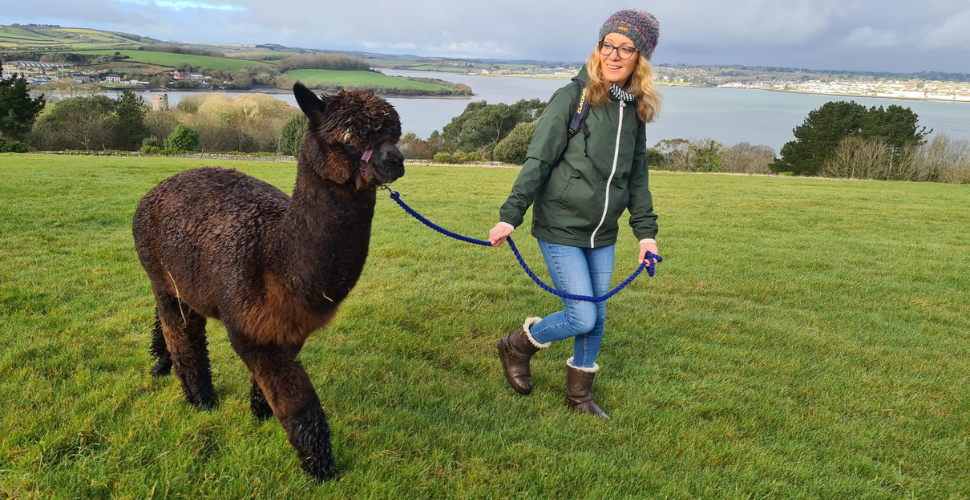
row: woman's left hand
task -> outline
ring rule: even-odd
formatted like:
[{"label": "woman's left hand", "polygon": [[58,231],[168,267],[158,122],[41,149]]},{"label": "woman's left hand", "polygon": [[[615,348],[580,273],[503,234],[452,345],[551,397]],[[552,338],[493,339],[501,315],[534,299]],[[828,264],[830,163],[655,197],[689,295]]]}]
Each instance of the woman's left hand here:
[{"label": "woman's left hand", "polygon": [[648,267],[656,262],[655,258],[648,261],[646,255],[648,251],[655,255],[659,255],[658,247],[656,243],[641,243],[640,246],[639,258],[638,263],[645,263]]}]

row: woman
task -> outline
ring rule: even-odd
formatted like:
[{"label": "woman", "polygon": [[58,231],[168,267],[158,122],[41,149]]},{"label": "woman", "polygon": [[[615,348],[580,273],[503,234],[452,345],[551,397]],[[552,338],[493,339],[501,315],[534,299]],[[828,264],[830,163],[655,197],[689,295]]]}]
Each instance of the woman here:
[{"label": "woman", "polygon": [[[650,59],[659,37],[659,26],[652,14],[625,9],[612,15],[600,29],[598,45],[577,77],[586,83],[586,98],[591,105],[584,131],[567,138],[567,130],[580,98],[580,87],[573,82],[557,91],[540,118],[523,167],[514,184],[510,195],[500,211],[500,222],[488,233],[492,246],[499,247],[522,221],[528,207],[534,203],[532,234],[536,237],[556,289],[576,295],[599,296],[608,293],[612,276],[618,219],[626,208],[630,213],[630,224],[639,242],[639,262],[647,262],[647,252],[659,253],[655,239],[658,229],[648,186],[645,123],[653,121],[661,99],[653,83]],[[506,378],[514,390],[526,396],[532,389],[529,358],[555,341],[574,337],[574,356],[566,362],[566,403],[578,412],[610,419],[596,404],[590,390],[599,365],[595,363],[602,339],[606,314],[605,302],[596,303],[563,299],[565,309],[542,318],[528,318],[521,328],[497,342]]]}]

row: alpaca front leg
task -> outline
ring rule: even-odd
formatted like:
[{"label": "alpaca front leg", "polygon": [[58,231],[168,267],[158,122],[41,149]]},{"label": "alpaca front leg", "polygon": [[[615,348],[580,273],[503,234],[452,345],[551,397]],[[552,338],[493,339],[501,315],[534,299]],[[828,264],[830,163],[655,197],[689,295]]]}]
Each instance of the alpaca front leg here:
[{"label": "alpaca front leg", "polygon": [[329,428],[326,417],[308,375],[300,363],[295,359],[299,348],[233,342],[233,346],[249,368],[266,401],[286,433],[289,441],[296,451],[303,469],[314,478],[321,481],[333,479],[335,472]]}]

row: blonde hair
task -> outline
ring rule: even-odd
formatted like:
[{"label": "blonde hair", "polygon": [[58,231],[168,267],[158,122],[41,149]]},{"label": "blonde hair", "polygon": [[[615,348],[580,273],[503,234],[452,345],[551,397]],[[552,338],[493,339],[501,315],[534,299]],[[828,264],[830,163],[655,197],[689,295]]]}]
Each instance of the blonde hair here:
[{"label": "blonde hair", "polygon": [[[625,90],[634,95],[638,102],[637,113],[641,121],[648,123],[653,121],[659,112],[662,101],[662,96],[654,82],[652,68],[648,60],[638,53],[639,60],[632,74]],[[589,56],[586,63],[589,80],[587,87],[587,97],[593,106],[604,103],[610,96],[610,83],[603,75],[601,66],[602,60],[597,47]]]}]

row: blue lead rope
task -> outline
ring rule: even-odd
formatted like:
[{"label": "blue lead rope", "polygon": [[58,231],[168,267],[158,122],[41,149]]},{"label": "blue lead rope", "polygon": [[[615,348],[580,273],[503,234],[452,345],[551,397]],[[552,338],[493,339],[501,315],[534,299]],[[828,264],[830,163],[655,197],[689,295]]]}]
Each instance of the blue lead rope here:
[{"label": "blue lead rope", "polygon": [[[642,262],[635,272],[623,282],[604,296],[596,297],[570,294],[559,291],[541,281],[532,271],[525,262],[511,237],[506,237],[509,245],[520,264],[533,281],[545,290],[559,297],[567,299],[590,302],[602,302],[613,296],[628,285],[641,274],[646,267],[649,277],[654,277],[656,263],[663,261],[662,257],[651,252],[646,253],[648,260],[653,260],[649,266]],[[417,212],[401,200],[399,192],[388,189],[390,193],[390,198],[416,219],[437,232],[458,240],[478,245],[491,247],[491,241],[472,238],[455,233],[435,224]]]}]

